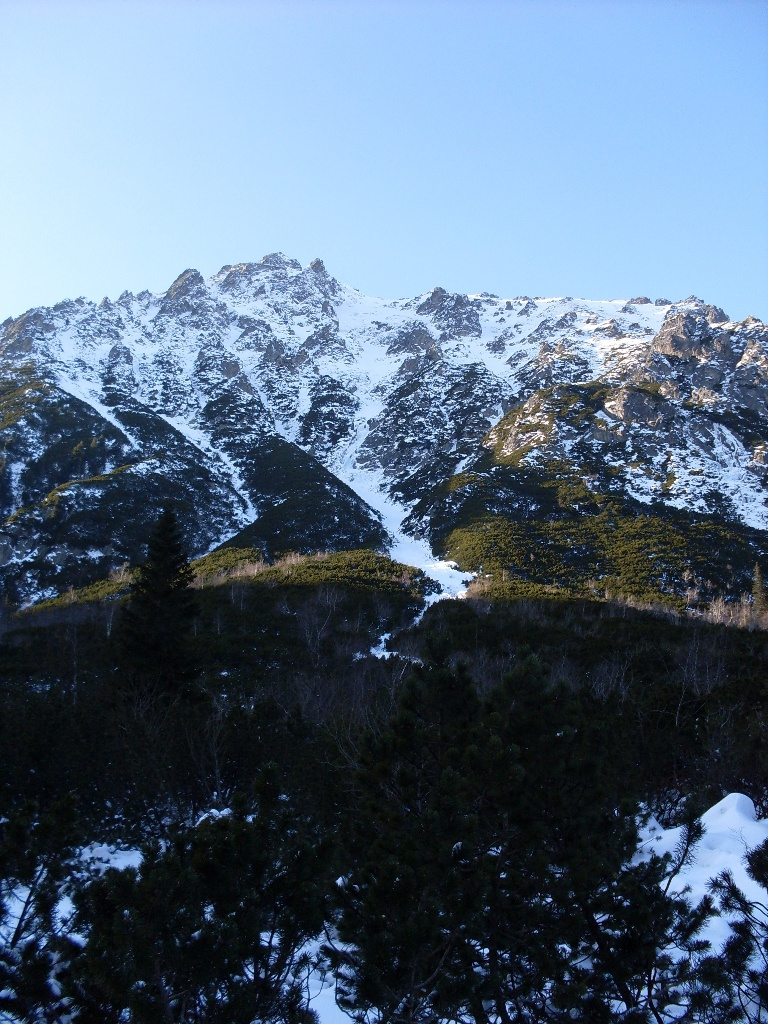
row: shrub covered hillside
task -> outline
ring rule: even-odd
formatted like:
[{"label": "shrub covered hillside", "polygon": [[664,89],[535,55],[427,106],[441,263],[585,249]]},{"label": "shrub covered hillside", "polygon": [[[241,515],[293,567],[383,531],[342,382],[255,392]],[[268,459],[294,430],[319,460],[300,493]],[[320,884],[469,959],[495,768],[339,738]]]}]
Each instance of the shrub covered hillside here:
[{"label": "shrub covered hillside", "polygon": [[625,596],[648,602],[661,602],[680,608],[710,601],[718,595],[735,601],[750,588],[754,564],[766,555],[765,533],[726,518],[632,500],[611,491],[610,466],[592,466],[586,477],[583,468],[566,461],[550,461],[533,469],[515,463],[512,458],[486,452],[467,470],[450,478],[413,510],[412,518],[425,514],[436,545],[464,568],[490,576],[509,596],[543,595],[557,587],[572,596]]},{"label": "shrub covered hillside", "polygon": [[[741,791],[768,813],[766,630],[738,628],[597,598],[517,596],[487,588],[476,597],[430,603],[432,586],[419,571],[365,550],[264,561],[257,548],[224,547],[190,565],[175,515],[168,509],[155,524],[145,561],[102,582],[4,617],[0,652],[0,1020],[25,1021],[313,1024],[310,996],[323,978],[334,983],[337,1006],[354,1020],[373,1024],[567,1022],[722,1022],[766,1019],[766,914],[731,877],[721,876],[703,901],[687,897],[680,880],[701,841],[700,813],[730,791]],[[681,837],[671,857],[638,852],[649,815]],[[752,851],[747,868],[758,891],[768,880],[765,848]],[[728,944],[711,939],[719,915]]]}]

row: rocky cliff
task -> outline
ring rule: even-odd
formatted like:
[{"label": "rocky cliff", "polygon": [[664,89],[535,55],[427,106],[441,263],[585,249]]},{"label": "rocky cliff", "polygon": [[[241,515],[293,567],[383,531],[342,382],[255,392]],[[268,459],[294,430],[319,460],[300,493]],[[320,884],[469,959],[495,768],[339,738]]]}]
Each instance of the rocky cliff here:
[{"label": "rocky cliff", "polygon": [[[2,473],[0,477],[0,575],[12,600],[29,600],[81,583],[140,556],[148,519],[166,499],[175,502],[196,553],[228,541],[261,547],[265,552],[390,546],[405,529],[478,572],[482,566],[546,584],[563,582],[540,552],[559,544],[561,569],[575,560],[581,541],[542,534],[542,521],[561,531],[563,523],[664,522],[682,538],[698,536],[719,568],[708,572],[692,558],[656,573],[654,587],[679,591],[693,582],[735,592],[747,585],[746,572],[762,554],[768,527],[768,327],[753,318],[735,324],[722,310],[693,297],[678,302],[644,297],[612,301],[450,294],[440,287],[414,298],[391,301],[367,297],[335,280],[318,259],[308,266],[274,253],[257,262],[224,267],[209,280],[188,269],[163,294],[126,294],[96,303],[80,299],[30,311],[0,325]],[[576,574],[584,582],[622,575],[596,557],[594,536]],[[518,538],[484,543],[505,522]]]}]

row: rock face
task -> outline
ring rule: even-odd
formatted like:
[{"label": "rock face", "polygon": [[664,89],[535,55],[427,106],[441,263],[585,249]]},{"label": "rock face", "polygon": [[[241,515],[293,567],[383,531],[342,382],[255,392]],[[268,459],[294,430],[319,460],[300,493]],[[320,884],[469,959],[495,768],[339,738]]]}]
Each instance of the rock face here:
[{"label": "rock face", "polygon": [[97,304],[80,299],[30,311],[0,326],[2,473],[0,477],[0,575],[12,599],[27,600],[83,582],[140,555],[148,519],[166,499],[175,502],[196,553],[236,536],[269,552],[388,545],[394,507],[413,532],[430,535],[431,509],[455,473],[470,469],[492,451],[526,469],[564,463],[624,501],[697,511],[762,531],[768,528],[766,501],[768,430],[768,328],[757,320],[730,323],[723,311],[692,296],[676,304],[644,297],[610,302],[452,294],[439,287],[416,298],[392,301],[369,298],[333,279],[319,258],[305,268],[281,254],[224,268],[208,280],[190,268],[162,294],[128,294]]}]

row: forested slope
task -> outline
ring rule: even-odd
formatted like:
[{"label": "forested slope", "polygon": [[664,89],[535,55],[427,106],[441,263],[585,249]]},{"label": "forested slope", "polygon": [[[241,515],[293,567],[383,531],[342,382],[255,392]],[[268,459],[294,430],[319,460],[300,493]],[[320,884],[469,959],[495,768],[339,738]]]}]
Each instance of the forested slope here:
[{"label": "forested slope", "polygon": [[[768,764],[765,753],[767,631],[727,627],[658,608],[648,612],[606,599],[479,597],[428,604],[434,585],[417,571],[365,550],[264,563],[254,550],[226,548],[189,568],[170,512],[150,540],[148,564],[93,588],[4,618],[0,734],[0,862],[3,890],[0,1011],[17,1020],[296,1022],[313,1018],[307,999],[323,972],[336,979],[336,1000],[354,1019],[370,1021],[724,1021],[762,1019],[759,961],[765,918],[724,876],[703,903],[691,903],[679,884],[702,836],[698,816],[728,792],[741,791],[768,812]],[[665,827],[682,826],[681,844],[670,859],[639,852],[649,813]],[[706,945],[707,922],[725,906],[734,932],[728,949]],[[766,883],[765,852],[758,849],[748,862],[757,885]]]}]

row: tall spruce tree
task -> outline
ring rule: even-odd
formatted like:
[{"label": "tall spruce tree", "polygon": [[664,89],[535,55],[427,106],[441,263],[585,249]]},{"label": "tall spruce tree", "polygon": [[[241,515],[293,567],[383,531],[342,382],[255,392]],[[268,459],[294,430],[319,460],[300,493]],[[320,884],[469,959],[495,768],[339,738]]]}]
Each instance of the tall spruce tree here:
[{"label": "tall spruce tree", "polygon": [[188,691],[194,676],[194,665],[190,648],[190,636],[197,607],[195,594],[191,587],[193,575],[186,556],[178,520],[172,508],[166,507],[158,519],[149,538],[147,560],[136,572],[131,585],[128,605],[124,612],[118,635],[119,648],[123,659],[123,666],[135,681],[152,683],[172,692],[183,693]]}]

